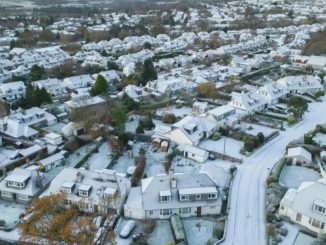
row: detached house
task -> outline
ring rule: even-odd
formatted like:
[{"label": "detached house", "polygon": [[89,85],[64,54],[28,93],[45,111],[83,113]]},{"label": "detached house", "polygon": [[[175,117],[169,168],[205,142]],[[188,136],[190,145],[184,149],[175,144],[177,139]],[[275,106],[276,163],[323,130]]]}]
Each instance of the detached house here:
[{"label": "detached house", "polygon": [[260,87],[257,92],[262,96],[265,101],[267,101],[268,105],[270,105],[275,104],[279,102],[279,99],[284,98],[287,96],[288,92],[285,88],[276,83],[269,83]]},{"label": "detached house", "polygon": [[318,234],[325,234],[326,232],[325,223],[326,225],[326,183],[325,179],[321,179],[316,182],[303,182],[298,189],[289,189],[283,198],[280,203],[279,214],[286,217],[292,221],[301,225],[314,232]]},{"label": "detached house", "polygon": [[289,76],[282,78],[275,82],[278,84],[282,87],[287,90],[292,94],[294,94],[313,93],[323,89],[320,79],[311,75],[302,75],[298,76]]},{"label": "detached house", "polygon": [[0,183],[0,187],[1,199],[9,201],[15,201],[21,203],[27,203],[32,200],[32,198],[39,195],[42,190],[43,184],[44,184],[42,179],[37,171],[38,170],[33,170],[17,168],[12,171],[12,173],[5,178]]},{"label": "detached house", "polygon": [[231,101],[229,105],[237,109],[241,112],[245,114],[253,114],[258,111],[260,111],[267,107],[267,103],[262,96],[258,93],[254,91],[250,91],[248,92],[244,92],[240,93],[236,92],[232,92],[231,97],[232,95]]},{"label": "detached house", "polygon": [[0,84],[0,98],[1,98],[7,101],[13,101],[21,98],[25,95],[25,91],[26,87],[24,83],[20,81],[16,82],[12,82],[8,83]]},{"label": "detached house", "polygon": [[124,207],[124,213],[125,217],[139,219],[169,219],[172,215],[177,214],[182,217],[186,217],[208,215],[216,215],[220,214],[221,210],[222,201],[219,188],[208,176],[206,173],[200,173],[196,174],[182,174],[160,175],[148,178],[142,180],[140,187],[135,187],[131,188],[128,198]]},{"label": "detached house", "polygon": [[77,204],[80,209],[86,212],[98,212],[105,213],[109,212],[114,214],[118,214],[122,211],[123,205],[130,189],[131,185],[130,180],[111,170],[93,171],[71,168],[64,168],[52,181],[49,187],[42,195],[43,196],[60,193],[65,193],[66,205],[70,205],[73,203]]},{"label": "detached house", "polygon": [[159,138],[169,140],[175,142],[179,145],[181,144],[185,144],[194,146],[198,145],[200,141],[204,138],[210,137],[217,129],[217,125],[204,117],[199,117],[201,116],[196,117],[186,116],[181,120],[171,126],[166,126],[158,125],[155,129],[153,138]]}]

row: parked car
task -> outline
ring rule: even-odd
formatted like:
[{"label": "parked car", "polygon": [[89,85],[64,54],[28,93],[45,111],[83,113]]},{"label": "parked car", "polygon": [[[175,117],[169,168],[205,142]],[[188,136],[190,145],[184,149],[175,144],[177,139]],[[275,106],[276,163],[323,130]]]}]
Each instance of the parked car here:
[{"label": "parked car", "polygon": [[124,226],[120,232],[120,234],[119,234],[121,238],[128,238],[128,237],[136,226],[136,225],[135,221],[131,220],[127,222]]}]

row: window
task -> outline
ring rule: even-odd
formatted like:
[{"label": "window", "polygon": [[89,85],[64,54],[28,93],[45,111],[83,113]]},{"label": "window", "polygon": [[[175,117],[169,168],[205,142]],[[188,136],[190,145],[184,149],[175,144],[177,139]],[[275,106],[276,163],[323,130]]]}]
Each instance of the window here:
[{"label": "window", "polygon": [[17,199],[28,201],[29,199],[30,198],[26,195],[22,194],[17,194]]},{"label": "window", "polygon": [[163,216],[167,215],[171,215],[172,213],[172,209],[161,209],[160,211],[160,215],[164,215]]},{"label": "window", "polygon": [[161,196],[161,202],[166,202],[170,201],[170,196]]},{"label": "window", "polygon": [[7,191],[1,191],[2,196],[7,197],[12,197],[12,193]]},{"label": "window", "polygon": [[317,220],[310,218],[309,220],[309,224],[310,224],[315,227],[318,228],[322,227],[321,226],[321,222]]},{"label": "window", "polygon": [[299,222],[301,222],[302,214],[301,213],[297,213],[296,217],[296,221]]},{"label": "window", "polygon": [[149,212],[150,215],[153,215],[153,211],[151,209]]},{"label": "window", "polygon": [[187,214],[191,213],[191,208],[190,207],[188,208],[180,208],[179,210],[179,214]]},{"label": "window", "polygon": [[196,197],[197,200],[200,200],[201,199],[201,195],[199,194],[197,194]]},{"label": "window", "polygon": [[217,196],[216,193],[210,193],[212,194],[208,194],[208,199],[216,199]]},{"label": "window", "polygon": [[189,200],[189,196],[187,195],[181,195],[181,200],[184,201]]},{"label": "window", "polygon": [[88,191],[83,190],[79,190],[79,194],[80,196],[84,196],[87,197],[88,195]]},{"label": "window", "polygon": [[71,200],[67,199],[64,200],[64,201],[66,205],[71,205]]},{"label": "window", "polygon": [[326,208],[322,207],[318,205],[314,204],[313,206],[313,210],[319,213],[325,214]]}]

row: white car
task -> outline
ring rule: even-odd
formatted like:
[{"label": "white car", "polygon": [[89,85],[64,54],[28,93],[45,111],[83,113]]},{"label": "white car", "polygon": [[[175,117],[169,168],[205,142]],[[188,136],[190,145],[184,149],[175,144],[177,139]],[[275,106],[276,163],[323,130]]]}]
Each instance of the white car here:
[{"label": "white car", "polygon": [[124,226],[120,232],[120,234],[119,234],[121,238],[127,238],[133,230],[134,229],[136,225],[135,221],[131,220],[127,222]]}]

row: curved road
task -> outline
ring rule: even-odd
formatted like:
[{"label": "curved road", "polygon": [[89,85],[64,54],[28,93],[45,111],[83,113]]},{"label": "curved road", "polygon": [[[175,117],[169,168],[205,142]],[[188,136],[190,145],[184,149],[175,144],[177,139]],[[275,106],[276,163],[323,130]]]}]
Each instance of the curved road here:
[{"label": "curved road", "polygon": [[252,155],[245,159],[242,165],[238,166],[238,170],[233,182],[232,191],[230,196],[231,200],[225,241],[221,244],[226,245],[262,245],[266,244],[266,237],[265,233],[266,229],[265,216],[265,199],[266,181],[270,170],[274,165],[285,153],[286,145],[291,141],[298,138],[311,129],[312,129],[318,124],[326,123],[326,102],[309,103],[309,112],[306,112],[302,122],[283,132],[277,137],[252,154]]}]

